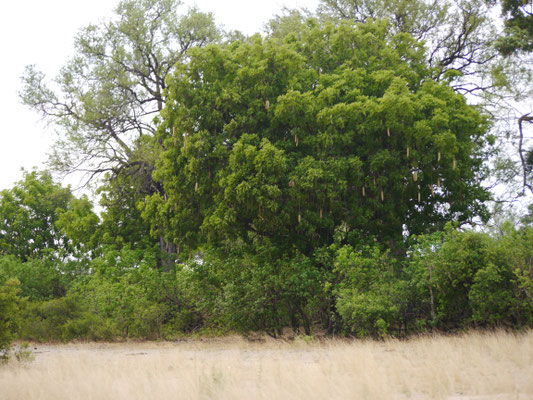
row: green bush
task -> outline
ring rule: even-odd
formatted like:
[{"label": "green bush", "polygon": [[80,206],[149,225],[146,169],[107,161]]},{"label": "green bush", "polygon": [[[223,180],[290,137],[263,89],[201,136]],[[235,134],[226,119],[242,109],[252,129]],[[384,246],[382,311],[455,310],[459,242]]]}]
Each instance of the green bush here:
[{"label": "green bush", "polygon": [[37,259],[30,259],[24,262],[14,256],[4,256],[0,258],[0,272],[9,277],[15,278],[20,280],[21,296],[26,297],[31,301],[36,301],[47,300],[63,296],[67,293],[68,277],[61,268],[62,263],[52,258],[45,257]]},{"label": "green bush", "polygon": [[18,325],[18,315],[20,308],[21,300],[18,296],[20,289],[18,280],[5,278],[1,273],[0,275],[0,359],[7,359],[11,343],[15,336]]},{"label": "green bush", "polygon": [[335,291],[337,309],[344,323],[344,328],[347,333],[355,333],[359,336],[365,336],[370,335],[380,337],[399,332],[406,324],[405,316],[408,307],[409,287],[408,282],[402,279],[394,260],[388,253],[384,253],[376,246],[372,247],[366,246],[359,250],[349,246],[344,246],[338,250],[335,262],[335,270],[341,280]]},{"label": "green bush", "polygon": [[67,296],[62,298],[30,303],[21,316],[20,336],[24,339],[41,342],[54,341],[60,341],[65,340],[63,336],[65,325],[80,315],[81,310],[77,299]]},{"label": "green bush", "polygon": [[[471,231],[461,231],[448,228],[443,232],[417,238],[417,244],[412,248],[409,267],[413,281],[418,287],[422,306],[430,323],[444,330],[474,325],[519,327],[530,325],[533,321],[532,279],[533,275],[533,229],[529,227],[517,229],[507,225],[500,233],[491,235],[487,233]],[[431,315],[427,315],[428,305]]]}]

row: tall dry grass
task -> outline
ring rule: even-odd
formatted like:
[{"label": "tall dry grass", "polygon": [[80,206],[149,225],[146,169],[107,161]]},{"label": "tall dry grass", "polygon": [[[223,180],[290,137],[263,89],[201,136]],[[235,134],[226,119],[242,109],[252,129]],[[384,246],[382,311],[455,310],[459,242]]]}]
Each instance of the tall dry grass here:
[{"label": "tall dry grass", "polygon": [[292,343],[267,342],[258,344],[235,338],[218,340],[171,343],[107,344],[88,344],[52,346],[36,345],[35,361],[28,363],[12,362],[0,367],[0,400],[125,399],[307,399],[533,399],[533,330],[523,334],[497,333],[473,333],[457,336],[422,337],[405,341],[390,340],[386,342],[333,340],[310,344],[298,340]]}]

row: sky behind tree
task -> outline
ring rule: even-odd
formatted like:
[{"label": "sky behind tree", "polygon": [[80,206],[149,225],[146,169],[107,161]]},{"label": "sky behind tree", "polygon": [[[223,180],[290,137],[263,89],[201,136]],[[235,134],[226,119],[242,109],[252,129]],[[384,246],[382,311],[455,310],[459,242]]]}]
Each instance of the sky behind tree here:
[{"label": "sky behind tree", "polygon": [[[55,136],[53,126],[47,127],[38,115],[20,103],[18,92],[21,88],[20,78],[26,65],[33,64],[50,78],[54,77],[66,62],[74,53],[73,42],[78,30],[87,25],[109,18],[118,1],[100,0],[85,1],[59,0],[49,0],[45,2],[37,0],[30,0],[21,2],[7,2],[0,6],[0,44],[3,55],[0,70],[0,85],[2,92],[0,99],[0,117],[2,121],[0,153],[0,190],[9,188],[22,177],[21,167],[29,171],[35,166],[42,169]],[[276,0],[272,1],[246,0],[185,0],[183,8],[184,12],[188,7],[197,6],[201,11],[214,13],[216,22],[228,30],[239,30],[246,34],[262,31],[265,23],[275,15],[281,13],[283,7],[306,7],[314,11],[319,0]],[[74,177],[66,181],[75,188],[79,182]]]}]

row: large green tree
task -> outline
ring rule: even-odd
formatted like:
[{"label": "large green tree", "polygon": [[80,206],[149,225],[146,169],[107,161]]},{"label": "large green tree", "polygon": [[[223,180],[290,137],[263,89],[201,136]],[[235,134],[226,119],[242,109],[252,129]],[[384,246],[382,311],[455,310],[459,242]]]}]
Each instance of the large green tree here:
[{"label": "large green tree", "polygon": [[154,195],[146,205],[144,213],[152,219],[154,231],[165,225],[166,239],[179,246],[195,246],[208,240],[235,238],[266,237],[281,245],[289,243],[305,254],[311,254],[316,247],[331,243],[334,232],[339,228],[350,234],[370,235],[397,248],[405,232],[420,233],[438,229],[449,219],[464,222],[484,213],[483,201],[489,197],[479,183],[483,176],[483,149],[487,143],[485,120],[449,87],[432,80],[421,46],[408,34],[392,35],[386,22],[356,25],[347,22],[322,28],[311,21],[299,40],[294,37],[283,44],[278,39],[264,40],[257,36],[247,43],[237,42],[227,47],[214,46],[190,52],[191,61],[177,70],[169,80],[169,97],[158,136],[166,144],[156,176],[165,187],[166,196]]},{"label": "large green tree", "polygon": [[[491,132],[498,141],[490,161],[494,172],[488,181],[493,187],[499,186],[494,192],[497,201],[510,202],[531,190],[531,181],[528,175],[528,163],[531,135],[531,79],[533,75],[531,54],[533,21],[531,1],[492,0],[321,0],[317,12],[322,19],[336,21],[347,19],[362,22],[372,19],[388,18],[396,32],[406,32],[423,41],[426,49],[426,61],[431,66],[433,79],[448,81],[455,90],[472,98],[491,116],[492,124]],[[271,25],[271,32],[278,34],[295,25],[297,10],[291,14],[279,17]],[[501,7],[501,17],[497,11],[496,6]]]}]

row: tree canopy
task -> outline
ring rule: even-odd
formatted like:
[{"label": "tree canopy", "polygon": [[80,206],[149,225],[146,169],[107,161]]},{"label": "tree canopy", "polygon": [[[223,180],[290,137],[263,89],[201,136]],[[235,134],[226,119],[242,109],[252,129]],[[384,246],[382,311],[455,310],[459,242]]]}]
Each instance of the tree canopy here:
[{"label": "tree canopy", "polygon": [[[62,128],[61,137],[55,149],[53,161],[55,167],[67,172],[82,170],[92,175],[110,171],[115,175],[122,171],[149,177],[153,164],[153,157],[148,138],[155,133],[154,119],[162,108],[164,103],[165,78],[178,62],[185,60],[187,51],[194,46],[201,46],[217,40],[219,34],[214,24],[212,15],[192,9],[185,15],[178,15],[177,10],[179,0],[125,0],[120,2],[115,11],[116,17],[97,25],[90,25],[79,32],[75,40],[76,55],[64,66],[52,86],[47,83],[45,76],[33,66],[28,66],[23,77],[22,101]],[[155,190],[149,186],[144,190]]]},{"label": "tree canopy", "polygon": [[249,42],[237,42],[225,47],[216,45],[190,52],[190,62],[179,68],[169,79],[168,98],[157,137],[165,144],[155,176],[165,188],[165,196],[153,195],[145,207],[145,217],[152,218],[154,231],[165,225],[166,239],[180,246],[196,246],[209,240],[235,238],[268,237],[281,245],[289,243],[308,255],[318,246],[329,244],[336,229],[376,238],[381,243],[401,243],[403,233],[417,234],[438,229],[447,221],[467,222],[476,216],[485,216],[483,202],[489,196],[482,187],[484,151],[489,139],[484,118],[449,87],[432,81],[421,46],[408,34],[392,34],[386,22],[319,26],[311,22],[300,38],[291,37],[284,42],[255,36]]}]

